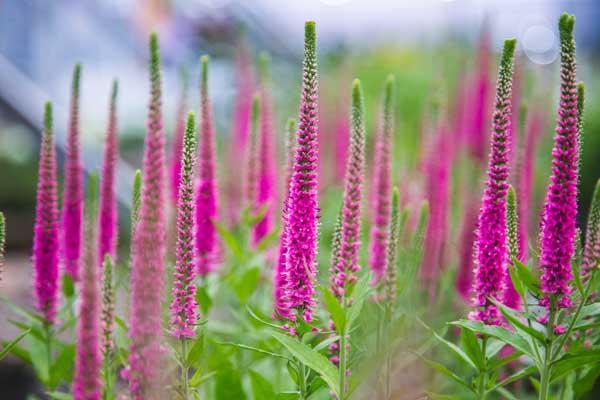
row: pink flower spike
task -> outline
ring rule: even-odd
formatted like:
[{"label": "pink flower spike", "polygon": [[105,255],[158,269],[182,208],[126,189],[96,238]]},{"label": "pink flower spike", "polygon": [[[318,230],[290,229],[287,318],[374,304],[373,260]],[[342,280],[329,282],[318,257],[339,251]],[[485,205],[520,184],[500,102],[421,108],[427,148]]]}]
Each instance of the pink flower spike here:
[{"label": "pink flower spike", "polygon": [[81,163],[79,120],[79,109],[81,64],[75,64],[73,75],[70,111],[64,175],[64,186],[62,210],[62,220],[63,258],[65,270],[73,279],[77,281],[82,238],[83,200],[83,169]]},{"label": "pink flower spike", "polygon": [[506,198],[509,185],[507,181],[510,169],[511,127],[511,98],[514,52],[516,44],[516,39],[505,40],[498,76],[494,111],[488,174],[478,221],[475,244],[475,273],[473,306],[478,309],[470,313],[469,318],[480,320],[489,325],[497,325],[502,322],[499,310],[488,298],[492,297],[502,302],[504,296],[506,273],[507,252]]},{"label": "pink flower spike", "polygon": [[201,56],[201,67],[202,65],[200,92],[199,151],[196,199],[196,225],[197,271],[199,275],[204,276],[214,269],[214,261],[217,244],[216,229],[214,223],[217,216],[217,189],[215,159],[215,136],[213,124],[212,110],[208,87],[208,72],[209,56]]},{"label": "pink flower spike", "polygon": [[543,211],[540,240],[541,244],[540,265],[542,270],[541,287],[547,307],[562,308],[569,306],[572,289],[568,283],[572,278],[571,260],[575,249],[574,244],[576,232],[577,194],[579,154],[579,136],[577,127],[578,117],[578,106],[576,72],[575,47],[573,32],[575,18],[567,13],[561,15],[559,22],[561,49],[561,71],[560,98],[554,147],[552,153],[553,159],[551,175]]},{"label": "pink flower spike", "polygon": [[57,187],[56,154],[53,135],[52,118],[52,104],[48,101],[45,106],[44,121],[44,129],[40,151],[38,175],[35,222],[33,244],[34,284],[38,310],[41,312],[47,322],[54,323],[57,303],[59,249],[59,221],[57,203]]},{"label": "pink flower spike", "polygon": [[96,175],[91,175],[87,185],[87,195],[85,213],[85,245],[81,275],[79,300],[80,298],[77,326],[76,358],[73,382],[73,400],[99,400],[101,396],[101,368],[102,360],[100,344],[100,315],[101,309],[100,286],[100,269],[98,265],[96,229],[98,205],[98,184]]},{"label": "pink flower spike", "polygon": [[395,79],[391,74],[387,79],[383,101],[383,106],[380,124],[380,131],[376,136],[373,181],[373,201],[374,219],[370,237],[371,242],[369,263],[374,275],[374,282],[378,281],[384,274],[387,261],[386,250],[388,246],[391,190],[391,155],[393,151],[394,113]]},{"label": "pink flower spike", "polygon": [[260,133],[258,143],[259,154],[258,159],[258,184],[256,196],[256,202],[260,210],[261,208],[266,207],[263,218],[257,224],[254,228],[253,237],[254,244],[258,243],[271,231],[273,223],[273,206],[276,200],[276,189],[274,165],[275,165],[273,120],[273,105],[271,96],[270,79],[268,69],[270,60],[268,54],[264,53],[260,57],[261,65],[260,106]]},{"label": "pink flower spike", "polygon": [[105,145],[102,168],[100,195],[99,222],[99,263],[102,263],[106,254],[109,254],[113,260],[116,260],[116,252],[118,228],[118,221],[117,204],[115,194],[115,180],[116,166],[119,150],[117,127],[116,106],[116,102],[118,90],[118,83],[115,79],[113,83],[110,102],[108,127],[106,132]]},{"label": "pink flower spike", "polygon": [[351,126],[350,145],[345,176],[344,193],[341,217],[339,250],[335,249],[333,254],[337,253],[334,259],[335,265],[332,265],[332,274],[330,278],[333,293],[345,303],[346,288],[347,284],[356,280],[356,275],[360,268],[358,260],[360,245],[360,225],[362,192],[365,164],[364,154],[365,140],[364,102],[360,82],[357,78],[353,83],[352,94]]},{"label": "pink flower spike", "polygon": [[143,179],[139,217],[134,233],[133,244],[131,283],[130,353],[129,357],[130,369],[129,386],[132,400],[162,399],[161,369],[162,349],[160,343],[161,335],[161,304],[164,294],[166,223],[164,211],[164,183],[165,178],[163,121],[162,116],[160,59],[157,36],[153,33],[150,38],[150,74],[151,92],[143,164]]},{"label": "pink flower spike", "polygon": [[196,251],[195,242],[196,227],[195,212],[195,184],[194,180],[195,174],[196,139],[194,114],[189,112],[183,146],[183,154],[181,158],[181,181],[179,187],[177,210],[177,226],[176,259],[175,270],[173,276],[172,300],[170,309],[171,313],[171,334],[178,339],[187,338],[195,336],[194,326],[198,320],[196,310],[198,306],[195,299],[196,288],[194,284]]},{"label": "pink flower spike", "polygon": [[315,23],[311,21],[305,23],[305,42],[302,91],[294,166],[294,170],[290,184],[286,236],[287,251],[286,256],[286,294],[290,309],[294,309],[305,321],[312,321],[312,314],[315,303],[314,297],[316,273],[316,260],[318,240],[318,178],[317,173],[319,161],[318,132],[318,91]]},{"label": "pink flower spike", "polygon": [[188,101],[188,78],[186,69],[182,69],[181,74],[181,90],[176,112],[176,117],[175,128],[173,135],[171,148],[170,165],[171,174],[170,178],[171,194],[171,200],[175,206],[177,203],[177,198],[179,190],[181,166],[181,158],[182,154],[185,129],[185,120]]}]

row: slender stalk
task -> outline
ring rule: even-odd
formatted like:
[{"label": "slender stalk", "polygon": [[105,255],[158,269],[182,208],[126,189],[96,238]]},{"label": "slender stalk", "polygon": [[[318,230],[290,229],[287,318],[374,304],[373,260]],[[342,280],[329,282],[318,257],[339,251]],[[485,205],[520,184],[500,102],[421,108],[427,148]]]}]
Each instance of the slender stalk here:
[{"label": "slender stalk", "polygon": [[[536,362],[538,361],[537,360],[541,360],[541,357],[539,352],[538,345],[535,340],[531,341],[536,356]],[[529,305],[525,296],[523,299],[523,304],[525,311],[529,316],[530,314],[529,309]],[[527,320],[528,328],[533,329],[531,321],[528,317]]]},{"label": "slender stalk", "polygon": [[306,383],[306,374],[305,367],[302,362],[298,361],[297,364],[298,370],[300,375],[299,380],[300,400],[306,400],[308,399]]},{"label": "slender stalk", "polygon": [[547,400],[549,394],[552,357],[554,337],[553,327],[555,322],[556,313],[555,312],[555,299],[551,296],[550,302],[549,319],[547,325],[547,334],[548,338],[546,342],[544,358],[541,371],[540,372],[540,385],[539,400]]},{"label": "slender stalk", "polygon": [[[44,327],[45,337],[47,364],[48,372],[49,374],[52,367],[52,347],[53,325],[46,320],[43,324]],[[49,388],[53,390],[55,388],[51,387]]]},{"label": "slender stalk", "polygon": [[477,398],[480,400],[485,400],[487,395],[487,365],[486,349],[487,345],[487,337],[483,335],[482,340],[482,351],[484,359],[484,363],[482,372],[480,376],[478,388],[477,393]]},{"label": "slender stalk", "polygon": [[384,349],[385,353],[385,362],[384,385],[384,400],[391,400],[391,378],[392,358],[390,342],[391,342],[389,324],[388,326],[387,321],[390,321],[392,316],[391,307],[390,305],[386,305],[384,317],[384,325],[385,345]]},{"label": "slender stalk", "polygon": [[347,354],[346,356],[347,336],[344,328],[340,333],[340,341],[339,372],[339,381],[340,385],[339,394],[340,400],[345,400],[346,378],[346,362]]},{"label": "slender stalk", "polygon": [[189,366],[187,360],[188,349],[187,348],[188,342],[187,338],[183,337],[180,339],[181,347],[181,352],[182,356],[181,365],[181,376],[182,388],[183,392],[182,392],[184,400],[190,400],[189,381]]},{"label": "slender stalk", "polygon": [[566,332],[562,337],[558,345],[555,349],[554,354],[552,354],[552,359],[556,358],[558,354],[563,347],[566,341],[570,336],[573,330],[576,323],[578,322],[579,316],[589,297],[591,292],[591,284],[594,279],[595,274],[597,269],[593,269],[589,280],[584,292],[583,296],[569,325]]}]

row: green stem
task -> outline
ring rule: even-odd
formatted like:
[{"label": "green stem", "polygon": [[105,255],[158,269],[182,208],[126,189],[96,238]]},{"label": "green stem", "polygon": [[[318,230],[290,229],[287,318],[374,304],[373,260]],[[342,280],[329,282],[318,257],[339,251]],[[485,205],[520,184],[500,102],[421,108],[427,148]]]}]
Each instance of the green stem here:
[{"label": "green stem", "polygon": [[[48,385],[50,386],[50,373],[52,366],[52,345],[53,329],[52,331],[53,325],[49,322],[44,320],[43,327],[44,325],[46,351],[48,374]],[[52,390],[56,389],[54,387],[48,387]]]},{"label": "green stem", "polygon": [[[538,347],[538,344],[535,339],[532,339],[531,342],[533,346],[532,346],[534,350],[536,357],[536,363],[541,361],[541,358]],[[524,297],[523,300],[524,309],[528,316],[531,315],[529,310],[529,306],[526,297]],[[531,330],[533,327],[530,319],[526,317],[528,326]]]},{"label": "green stem", "polygon": [[483,361],[483,367],[479,379],[479,383],[477,392],[477,396],[478,400],[485,400],[487,395],[487,360],[486,353],[487,341],[487,337],[483,335],[482,340],[482,349],[484,363]]},{"label": "green stem", "polygon": [[570,336],[575,326],[578,321],[580,314],[583,308],[586,304],[590,294],[591,290],[591,283],[594,279],[594,276],[597,270],[593,268],[590,278],[586,287],[581,301],[578,306],[574,315],[565,333],[562,337],[552,356],[552,359],[555,359],[558,354],[563,347]]},{"label": "green stem", "polygon": [[385,353],[385,362],[384,385],[384,400],[391,400],[391,377],[392,361],[391,350],[390,341],[391,343],[390,334],[390,330],[387,322],[391,320],[391,316],[392,312],[391,307],[388,303],[385,308],[384,321],[383,320],[384,328],[383,326],[385,341],[384,349]]},{"label": "green stem", "polygon": [[549,394],[552,357],[554,337],[553,327],[555,323],[555,319],[556,315],[555,310],[555,300],[552,296],[550,299],[550,306],[549,317],[547,325],[547,341],[546,341],[544,358],[541,371],[540,372],[540,385],[539,400],[547,400]]},{"label": "green stem", "polygon": [[298,361],[297,364],[298,370],[300,375],[299,377],[299,381],[300,399],[303,400],[307,400],[308,398],[307,394],[306,379],[306,374],[305,367],[302,362]]},{"label": "green stem", "polygon": [[112,369],[111,357],[112,355],[110,350],[107,354],[104,354],[103,366],[104,374],[104,382],[103,393],[102,397],[104,400],[108,400],[110,395],[112,392],[112,373],[111,369]]},{"label": "green stem", "polygon": [[189,366],[187,360],[188,349],[187,348],[187,339],[182,337],[180,341],[181,343],[181,350],[182,354],[181,367],[181,373],[183,396],[183,400],[190,400],[189,381]]}]

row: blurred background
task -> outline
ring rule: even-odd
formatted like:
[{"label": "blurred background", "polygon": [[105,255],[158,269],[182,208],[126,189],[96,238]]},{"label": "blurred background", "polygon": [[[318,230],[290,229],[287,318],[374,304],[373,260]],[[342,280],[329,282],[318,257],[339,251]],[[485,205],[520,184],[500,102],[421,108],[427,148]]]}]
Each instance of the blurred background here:
[{"label": "blurred background", "polygon": [[[0,209],[6,214],[8,231],[6,278],[0,292],[22,304],[31,304],[31,267],[29,262],[35,203],[37,160],[44,102],[51,99],[55,104],[55,127],[61,173],[71,76],[74,63],[82,62],[81,127],[85,167],[89,171],[99,168],[112,78],[120,80],[118,110],[121,159],[118,174],[118,196],[122,203],[122,245],[126,245],[128,209],[132,171],[140,166],[149,90],[147,67],[149,33],[155,31],[159,34],[163,64],[163,98],[165,130],[168,138],[172,135],[181,85],[180,72],[183,66],[189,71],[190,108],[196,111],[200,54],[211,55],[210,85],[217,126],[219,154],[223,155],[236,128],[233,121],[245,71],[255,75],[258,52],[267,51],[271,56],[276,119],[282,148],[284,120],[297,114],[302,55],[303,21],[310,19],[317,21],[320,72],[323,170],[321,181],[325,190],[340,183],[334,160],[336,121],[346,115],[347,99],[352,78],[361,77],[366,95],[370,136],[374,130],[379,96],[387,74],[394,73],[398,81],[397,126],[395,173],[398,180],[418,167],[424,115],[432,102],[452,111],[459,82],[476,64],[478,45],[485,40],[492,52],[491,78],[495,76],[496,55],[506,37],[518,38],[517,64],[521,66],[523,98],[543,110],[545,123],[537,157],[540,167],[536,173],[537,198],[547,181],[552,130],[558,91],[558,15],[565,11],[577,15],[578,77],[587,83],[586,114],[581,193],[582,221],[594,183],[600,175],[600,104],[595,95],[600,87],[600,78],[596,73],[600,64],[600,3],[596,0],[259,0],[0,0]],[[0,381],[14,381],[17,370],[0,367]],[[221,156],[220,168],[231,172],[242,166]],[[2,321],[0,338],[10,337],[15,331]],[[324,232],[328,231],[330,222],[323,218]],[[460,185],[454,182],[453,191],[460,191]],[[0,319],[4,321],[4,310],[0,310]]]}]

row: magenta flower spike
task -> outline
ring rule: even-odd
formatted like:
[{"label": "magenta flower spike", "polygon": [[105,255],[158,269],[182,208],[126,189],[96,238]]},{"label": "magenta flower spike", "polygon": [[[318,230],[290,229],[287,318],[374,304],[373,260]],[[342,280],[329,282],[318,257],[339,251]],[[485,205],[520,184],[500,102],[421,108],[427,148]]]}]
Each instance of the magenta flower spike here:
[{"label": "magenta flower spike", "polygon": [[153,33],[150,38],[150,80],[151,92],[143,164],[143,179],[139,217],[134,233],[131,280],[130,356],[129,387],[133,400],[161,399],[161,370],[160,363],[162,350],[160,345],[161,331],[161,303],[164,293],[166,223],[164,211],[164,183],[165,178],[163,122],[162,118],[160,57],[157,36]]},{"label": "magenta flower spike", "polygon": [[574,253],[574,243],[576,230],[578,167],[579,159],[578,110],[575,51],[573,32],[575,18],[567,13],[560,16],[559,25],[561,48],[561,71],[560,98],[554,147],[552,153],[553,159],[551,176],[546,197],[542,219],[540,240],[541,244],[540,265],[542,269],[541,286],[544,297],[541,302],[544,306],[558,308],[569,307],[571,303],[570,296],[572,289],[568,284],[572,277],[571,260]]},{"label": "magenta flower spike", "polygon": [[378,281],[383,275],[386,267],[389,230],[391,187],[391,154],[393,150],[394,114],[395,78],[391,74],[387,79],[383,101],[382,114],[380,124],[380,131],[376,136],[373,181],[373,193],[371,197],[373,201],[374,219],[370,235],[371,246],[369,263],[374,275],[374,282]]},{"label": "magenta flower spike", "polygon": [[173,133],[170,160],[170,180],[171,198],[173,205],[177,204],[179,190],[181,167],[181,160],[183,148],[184,135],[186,127],[185,125],[186,111],[188,107],[188,79],[186,70],[182,68],[181,75],[181,90],[177,106],[176,113],[175,129]]},{"label": "magenta flower spike", "polygon": [[109,120],[106,133],[102,169],[100,193],[99,218],[99,263],[103,262],[105,254],[109,254],[114,261],[116,258],[116,252],[118,228],[118,222],[117,205],[115,191],[115,183],[116,165],[119,151],[117,127],[116,104],[118,89],[118,83],[115,79],[113,83],[109,111]]},{"label": "magenta flower spike", "polygon": [[196,138],[194,114],[189,112],[184,139],[181,169],[177,211],[176,265],[173,277],[172,300],[170,308],[171,320],[171,335],[179,339],[195,337],[194,325],[197,321],[197,304],[195,299],[196,287],[193,283],[195,276],[196,245],[195,241],[196,233],[195,204],[195,172]]},{"label": "magenta flower spike", "polygon": [[[237,72],[237,94],[234,115],[234,124],[232,138],[230,142],[229,157],[230,165],[242,168],[244,164],[239,161],[243,160],[247,150],[254,83],[252,64],[252,59],[246,47],[240,42],[238,49],[236,62]],[[228,178],[226,185],[227,199],[228,207],[227,205],[228,216],[232,223],[237,223],[243,202],[240,200],[243,196],[243,183],[240,178],[240,174],[231,174]]]},{"label": "magenta flower spike", "polygon": [[[424,242],[424,250],[421,273],[427,284],[431,296],[434,296],[437,278],[444,264],[443,259],[446,240],[448,223],[447,218],[449,198],[450,174],[454,149],[447,124],[443,117],[439,117],[436,137],[432,139],[434,145],[429,151],[425,166],[426,178],[425,188],[430,208],[430,215]],[[445,149],[441,153],[439,149]]]},{"label": "magenta flower spike", "polygon": [[260,164],[259,155],[259,132],[260,104],[260,96],[256,93],[253,98],[249,139],[249,143],[245,157],[246,164],[245,169],[246,175],[244,181],[244,207],[248,209],[251,213],[258,213],[259,207],[257,200],[258,186],[258,180]]},{"label": "magenta flower spike", "polygon": [[273,276],[273,300],[274,316],[286,317],[290,316],[289,302],[286,293],[286,278],[287,274],[286,269],[287,245],[287,216],[288,212],[287,203],[288,205],[290,183],[294,168],[294,152],[295,147],[293,141],[295,137],[296,129],[296,120],[291,118],[287,121],[286,128],[286,173],[284,182],[285,186],[284,198],[281,215],[282,222],[281,236],[280,234],[278,253]]},{"label": "magenta flower spike", "polygon": [[516,39],[505,40],[498,76],[493,118],[493,127],[491,135],[491,145],[487,179],[479,215],[474,248],[475,252],[475,276],[473,288],[475,295],[472,305],[477,308],[468,315],[470,319],[480,320],[489,325],[498,325],[502,322],[500,313],[497,307],[490,301],[490,297],[502,301],[504,297],[508,249],[507,244],[506,198],[509,185],[507,181],[510,169],[511,129],[511,115],[512,111],[511,98],[514,52],[516,44]]},{"label": "magenta flower spike", "polygon": [[259,155],[258,182],[256,202],[260,208],[266,207],[264,215],[254,228],[253,237],[253,243],[258,243],[271,231],[273,224],[273,207],[277,197],[276,186],[275,172],[274,168],[275,164],[273,118],[273,104],[271,96],[270,79],[268,70],[269,64],[269,54],[263,53],[260,58],[261,64],[260,109],[260,132],[258,145],[259,149]]},{"label": "magenta flower spike", "polygon": [[83,169],[81,163],[79,120],[79,108],[81,65],[77,63],[74,68],[72,86],[71,100],[64,175],[64,186],[62,210],[62,219],[63,259],[65,270],[73,279],[77,281],[82,238],[83,200]]},{"label": "magenta flower spike", "polygon": [[[294,170],[290,184],[286,233],[287,250],[286,255],[286,294],[290,308],[296,310],[305,321],[312,321],[312,310],[315,305],[314,292],[314,282],[316,278],[316,260],[318,240],[318,178],[317,173],[319,161],[318,144],[318,91],[315,23],[310,21],[305,23],[305,42],[302,91],[294,166]],[[296,315],[289,315],[294,320]]]},{"label": "magenta flower spike", "polygon": [[58,272],[59,256],[59,220],[57,204],[57,187],[56,154],[53,135],[52,118],[52,104],[48,101],[45,106],[44,121],[44,129],[39,157],[36,210],[33,245],[33,255],[35,290],[38,309],[48,323],[54,323],[57,304]]},{"label": "magenta flower spike", "polygon": [[586,231],[586,236],[585,245],[583,250],[581,268],[582,272],[586,274],[593,268],[597,268],[600,257],[600,180],[598,180],[596,184],[588,217]]},{"label": "magenta flower spike", "polygon": [[[359,79],[355,79],[353,83],[352,94],[351,125],[350,143],[345,178],[344,193],[341,216],[341,224],[339,248],[338,253],[335,258],[336,264],[332,266],[331,284],[333,293],[345,304],[346,286],[357,280],[356,274],[360,269],[358,262],[360,243],[360,225],[362,192],[365,164],[364,154],[365,142],[365,123],[363,95]],[[386,88],[386,93],[392,90]]]},{"label": "magenta flower spike", "polygon": [[101,369],[102,365],[100,321],[101,304],[100,289],[100,268],[98,264],[96,231],[98,204],[98,184],[96,175],[92,175],[87,183],[87,196],[85,208],[85,245],[79,287],[80,291],[79,296],[80,302],[77,323],[76,357],[72,391],[74,400],[100,400],[102,392]]},{"label": "magenta flower spike", "polygon": [[201,67],[202,65],[200,92],[199,151],[197,186],[196,199],[196,223],[197,273],[203,276],[212,271],[217,243],[217,235],[214,223],[217,216],[217,189],[215,159],[215,136],[213,124],[212,109],[209,95],[208,82],[208,72],[209,56],[201,56]]}]

